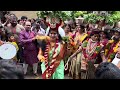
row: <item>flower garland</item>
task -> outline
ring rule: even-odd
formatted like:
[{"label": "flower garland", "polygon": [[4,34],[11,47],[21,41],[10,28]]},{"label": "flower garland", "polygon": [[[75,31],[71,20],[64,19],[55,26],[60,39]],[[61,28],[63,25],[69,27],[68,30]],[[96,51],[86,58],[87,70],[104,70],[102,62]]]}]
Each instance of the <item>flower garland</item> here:
[{"label": "flower garland", "polygon": [[[118,46],[120,42],[116,43],[114,43],[114,40],[110,40],[106,47],[105,52],[105,56],[108,57],[108,62],[111,62],[113,58],[114,58],[117,51]],[[108,51],[109,51],[109,52],[108,53]]]},{"label": "flower garland", "polygon": [[66,52],[67,56],[68,56],[74,53],[76,50],[77,49],[75,45],[74,38],[73,40],[72,36],[69,35],[69,36],[62,37],[62,41],[65,42],[67,51]]},{"label": "flower garland", "polygon": [[55,70],[54,66],[54,62],[57,60],[55,58],[57,54],[56,51],[57,47],[58,49],[59,43],[58,45],[58,41],[57,39],[55,46],[55,48],[53,52],[52,59],[50,66],[49,66],[48,62],[49,54],[49,50],[50,42],[47,43],[45,52],[44,53],[45,61],[45,65],[46,69],[42,75],[42,76],[45,80],[46,77],[47,79],[51,77],[52,73],[55,73],[51,71],[53,71],[54,68]]},{"label": "flower garland", "polygon": [[[48,67],[48,63],[49,51],[50,42],[49,41],[46,45],[46,48],[44,53],[45,61],[45,65],[47,69]],[[55,52],[55,51],[58,46],[58,39],[56,42],[55,48],[53,54],[54,56]]]},{"label": "flower garland", "polygon": [[90,56],[87,52],[86,54],[87,50],[87,44],[88,44],[90,39],[88,39],[82,44],[83,50],[83,54],[85,58],[88,58],[88,60],[92,60],[92,59],[96,58],[96,57],[100,51],[101,50],[101,46],[99,42],[97,42],[97,44],[92,54]]}]

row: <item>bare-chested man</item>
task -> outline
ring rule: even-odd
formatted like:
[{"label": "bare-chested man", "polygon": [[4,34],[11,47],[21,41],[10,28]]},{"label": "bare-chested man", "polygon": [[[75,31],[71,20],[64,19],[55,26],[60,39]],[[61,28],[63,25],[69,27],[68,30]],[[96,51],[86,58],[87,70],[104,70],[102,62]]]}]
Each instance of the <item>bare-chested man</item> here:
[{"label": "bare-chested man", "polygon": [[[24,61],[22,57],[22,53],[23,49],[21,45],[20,44],[19,39],[19,35],[20,31],[24,30],[24,27],[21,25],[17,23],[17,17],[15,16],[11,16],[10,19],[10,23],[6,25],[8,26],[5,27],[6,31],[6,35],[10,34],[14,34],[15,39],[17,44],[18,44],[19,49],[17,55],[18,61],[19,59],[21,63]],[[7,39],[8,41],[8,38]]]}]

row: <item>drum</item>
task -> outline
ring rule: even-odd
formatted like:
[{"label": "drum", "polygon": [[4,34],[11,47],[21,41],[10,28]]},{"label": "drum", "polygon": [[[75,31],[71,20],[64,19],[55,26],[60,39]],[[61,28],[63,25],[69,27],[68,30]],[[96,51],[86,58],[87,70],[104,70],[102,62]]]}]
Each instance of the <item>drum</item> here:
[{"label": "drum", "polygon": [[0,57],[3,59],[10,59],[14,58],[17,53],[16,47],[13,45],[9,43],[7,43],[0,46]]}]

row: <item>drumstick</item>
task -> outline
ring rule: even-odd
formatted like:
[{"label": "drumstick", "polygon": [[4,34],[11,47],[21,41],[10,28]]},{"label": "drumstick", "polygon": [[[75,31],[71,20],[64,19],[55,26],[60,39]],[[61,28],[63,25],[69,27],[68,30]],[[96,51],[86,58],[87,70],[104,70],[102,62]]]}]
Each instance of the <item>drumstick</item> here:
[{"label": "drumstick", "polygon": [[69,69],[68,68],[68,63],[66,63],[65,66],[65,70]]},{"label": "drumstick", "polygon": [[70,60],[69,58],[67,62],[65,65],[65,70],[69,69],[68,68],[68,64]]}]

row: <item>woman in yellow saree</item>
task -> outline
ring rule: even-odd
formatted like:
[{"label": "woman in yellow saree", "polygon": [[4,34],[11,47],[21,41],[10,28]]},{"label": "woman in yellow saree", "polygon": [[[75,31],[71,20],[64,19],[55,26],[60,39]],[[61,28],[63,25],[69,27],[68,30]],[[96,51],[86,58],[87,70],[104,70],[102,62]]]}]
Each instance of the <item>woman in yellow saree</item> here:
[{"label": "woman in yellow saree", "polygon": [[[76,26],[78,27],[76,28],[78,32],[76,34],[74,39],[76,48],[74,51],[74,54],[76,50],[77,51],[79,47],[80,45],[81,47],[82,42],[87,38],[88,34],[85,33],[85,26],[83,25],[78,25],[80,26]],[[74,79],[78,79],[79,78],[80,64],[80,58],[81,54],[79,53],[75,56],[77,57],[72,58],[75,59],[71,61],[71,65],[69,71],[69,75],[71,75]]]}]

